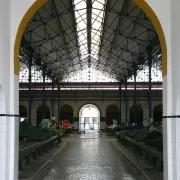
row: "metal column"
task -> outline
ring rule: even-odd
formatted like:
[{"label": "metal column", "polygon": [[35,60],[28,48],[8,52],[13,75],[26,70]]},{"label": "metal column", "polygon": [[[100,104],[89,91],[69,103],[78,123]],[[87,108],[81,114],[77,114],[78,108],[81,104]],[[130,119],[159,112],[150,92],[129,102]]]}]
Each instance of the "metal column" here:
[{"label": "metal column", "polygon": [[45,85],[45,69],[43,69],[43,113],[42,116],[44,120],[46,116],[46,98]]},{"label": "metal column", "polygon": [[152,86],[151,79],[151,75],[152,61],[152,53],[151,55],[152,51],[150,50],[149,49],[148,55],[148,59],[149,73],[149,97],[148,101],[149,105],[149,122],[152,117],[152,102],[151,87]]},{"label": "metal column", "polygon": [[32,55],[29,59],[28,63],[29,65],[29,83],[28,98],[28,115],[29,123],[31,126],[31,120],[32,106],[32,90],[31,92],[32,86]]},{"label": "metal column", "polygon": [[126,125],[128,122],[128,99],[127,95],[128,97],[127,92],[127,77],[125,80],[125,105],[126,109],[125,107],[126,115]]},{"label": "metal column", "polygon": [[134,70],[134,95],[133,100],[134,114],[134,122],[132,123],[137,123],[137,106],[136,103],[137,105],[136,100],[136,79],[137,73],[136,75],[136,70]]},{"label": "metal column", "polygon": [[60,122],[60,86],[58,82],[58,122]]},{"label": "metal column", "polygon": [[51,96],[52,94],[51,101],[51,105],[52,113],[52,117],[54,117],[54,76],[52,79],[52,92]]},{"label": "metal column", "polygon": [[120,108],[119,115],[119,124],[121,124],[121,121],[122,118],[121,115],[122,117],[121,113],[122,115],[121,108],[122,110],[121,104],[122,98],[121,89],[122,87],[120,83],[119,88],[119,104]]},{"label": "metal column", "polygon": [[[91,32],[92,24],[91,20],[92,18],[91,19],[92,11],[92,0],[88,0],[87,3],[87,32],[88,46],[88,53],[90,56],[91,52]],[[90,57],[89,55],[89,60],[91,60]]]}]

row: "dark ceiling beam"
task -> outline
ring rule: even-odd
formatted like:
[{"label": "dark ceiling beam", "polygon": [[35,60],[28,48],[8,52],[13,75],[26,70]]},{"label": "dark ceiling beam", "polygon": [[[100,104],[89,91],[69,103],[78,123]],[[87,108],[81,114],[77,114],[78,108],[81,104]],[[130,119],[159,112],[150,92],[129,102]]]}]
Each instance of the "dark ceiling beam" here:
[{"label": "dark ceiling beam", "polygon": [[87,0],[87,32],[88,46],[88,54],[91,54],[91,26],[92,22],[91,21],[92,7],[92,0]]},{"label": "dark ceiling beam", "polygon": [[[87,82],[89,83],[83,82],[60,82],[60,86],[66,88],[118,88],[120,83],[118,82]],[[148,88],[148,82],[137,82],[137,87],[140,88]],[[155,88],[162,88],[162,82],[152,82],[152,87]],[[43,87],[43,83],[34,83],[32,84],[33,88],[41,88]],[[28,88],[28,83],[20,83],[20,88]],[[127,86],[130,88],[133,88],[134,84],[134,82],[127,82]],[[46,83],[46,87],[52,87],[52,83]]]}]

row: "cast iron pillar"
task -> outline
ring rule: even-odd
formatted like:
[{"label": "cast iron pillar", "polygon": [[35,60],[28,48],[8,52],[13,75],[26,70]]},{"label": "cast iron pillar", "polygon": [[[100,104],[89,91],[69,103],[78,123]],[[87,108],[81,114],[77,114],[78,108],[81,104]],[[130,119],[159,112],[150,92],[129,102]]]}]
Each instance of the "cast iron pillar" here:
[{"label": "cast iron pillar", "polygon": [[125,112],[126,116],[126,125],[128,122],[128,99],[127,95],[128,97],[127,92],[127,78],[125,78],[125,103],[126,109],[125,107],[126,114]]},{"label": "cast iron pillar", "polygon": [[43,113],[42,116],[44,120],[46,116],[46,98],[45,85],[45,68],[43,68]]},{"label": "cast iron pillar", "polygon": [[137,95],[136,92],[136,81],[137,73],[135,69],[134,70],[134,95],[133,100],[134,114],[134,123],[137,123],[137,108],[136,95]]},{"label": "cast iron pillar", "polygon": [[121,90],[122,86],[120,83],[119,88],[119,108],[120,106],[119,115],[119,124],[121,124],[121,120],[122,116],[121,118],[122,114],[121,116],[122,113],[121,110],[122,108],[121,103],[122,99],[122,95],[121,92],[122,94]]},{"label": "cast iron pillar", "polygon": [[58,122],[60,122],[60,84],[58,82]]},{"label": "cast iron pillar", "polygon": [[152,83],[151,79],[151,75],[152,61],[152,52],[150,49],[148,52],[148,59],[149,73],[149,98],[148,102],[149,106],[149,122],[151,120],[152,116],[152,100],[151,89]]},{"label": "cast iron pillar", "polygon": [[28,98],[28,115],[29,123],[31,126],[31,122],[32,108],[32,57],[31,55],[28,62],[29,68],[29,83]]},{"label": "cast iron pillar", "polygon": [[51,101],[51,105],[52,113],[52,117],[54,117],[54,77],[52,77],[52,92],[51,96],[52,94]]}]

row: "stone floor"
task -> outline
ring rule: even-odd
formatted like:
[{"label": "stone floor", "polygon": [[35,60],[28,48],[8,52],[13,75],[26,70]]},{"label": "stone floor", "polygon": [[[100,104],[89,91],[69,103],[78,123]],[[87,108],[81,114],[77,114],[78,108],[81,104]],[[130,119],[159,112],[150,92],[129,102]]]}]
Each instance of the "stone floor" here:
[{"label": "stone floor", "polygon": [[124,157],[118,151],[107,138],[101,136],[97,133],[87,133],[85,134],[77,135],[68,139],[69,143],[65,149],[56,156],[53,160],[36,178],[36,180],[136,180],[134,179],[140,180],[141,178],[139,176]]}]

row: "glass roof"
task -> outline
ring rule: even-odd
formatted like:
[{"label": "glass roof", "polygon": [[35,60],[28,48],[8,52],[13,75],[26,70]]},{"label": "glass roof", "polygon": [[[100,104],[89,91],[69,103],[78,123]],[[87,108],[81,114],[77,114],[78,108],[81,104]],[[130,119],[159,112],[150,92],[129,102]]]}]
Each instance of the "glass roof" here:
[{"label": "glass roof", "polygon": [[[116,78],[114,78],[112,74],[112,76],[107,75],[104,73],[91,68],[87,68],[86,70],[80,71],[76,74],[70,77],[66,77],[63,81],[64,82],[117,82]],[[147,66],[144,70],[140,70],[137,75],[137,82],[148,82],[149,80],[149,70]],[[37,69],[36,70],[33,66],[32,71],[32,82],[43,82],[42,73],[42,72]],[[152,82],[162,82],[162,72],[154,67],[152,67]],[[29,71],[27,67],[26,67],[20,71],[19,80],[19,82],[28,82],[28,75]],[[128,82],[134,82],[134,78],[132,75],[132,77],[128,79]],[[49,79],[51,78],[46,77],[46,82],[53,82]]]},{"label": "glass roof", "polygon": [[99,0],[97,1],[93,1],[92,8],[92,22],[91,39],[92,46],[91,50],[91,54],[95,57],[98,58],[98,55],[100,47],[100,42],[102,34],[103,27],[102,24],[104,23],[105,7],[105,0]]},{"label": "glass roof", "polygon": [[[19,76],[19,82],[22,83],[28,83],[29,81],[29,71],[28,67],[24,64],[21,63],[21,68],[20,66],[21,70]],[[33,84],[34,83],[38,83],[36,82],[40,83],[43,82],[43,78],[42,71],[37,68],[33,67],[32,68],[32,76],[31,76]],[[45,78],[45,82],[48,83],[48,82],[52,82],[52,80],[46,76]]]},{"label": "glass roof", "polygon": [[89,55],[93,56],[94,58],[98,59],[99,50],[100,48],[100,42],[102,34],[103,26],[105,11],[105,0],[93,0],[92,3],[91,22],[91,54],[88,54],[88,40],[87,33],[88,35],[87,29],[88,31],[87,23],[88,25],[87,18],[88,20],[87,13],[88,10],[87,5],[87,1],[85,0],[74,0],[75,14],[77,26],[77,32],[78,36],[79,48],[81,56],[81,59],[83,59]]},{"label": "glass roof", "polygon": [[[138,71],[136,79],[137,82],[149,82],[149,68],[147,67],[145,67],[145,69]],[[162,71],[158,69],[156,69],[156,68],[152,66],[151,71],[151,77],[152,75],[151,80],[153,82],[162,82]],[[132,77],[128,79],[128,82],[134,82],[134,76],[132,76]]]},{"label": "glass roof", "polygon": [[[153,25],[142,10],[131,0],[115,0],[111,1],[103,0],[75,0],[71,1],[63,0],[49,0],[46,4],[39,9],[28,24],[22,39],[21,46],[20,59],[21,63],[20,82],[28,82],[28,61],[31,57],[33,62],[32,75],[32,82],[42,82],[42,73],[39,67],[44,67],[48,76],[45,82],[52,82],[48,77],[53,76],[60,82],[116,82],[122,80],[125,75],[132,76],[127,73],[134,67],[138,66],[140,70],[138,72],[137,81],[142,82],[148,82],[148,77],[147,58],[147,57],[150,48],[153,61],[159,62],[159,70],[155,67],[152,68],[152,81],[162,81],[161,68],[161,51],[158,37]],[[127,81],[134,81],[133,77]]]},{"label": "glass roof", "polygon": [[104,73],[100,71],[98,71],[92,68],[88,68],[82,71],[77,72],[79,73],[73,75],[73,76],[65,78],[63,81],[66,82],[117,82],[117,81],[114,77],[107,74],[107,75]]},{"label": "glass roof", "polygon": [[87,39],[87,16],[86,1],[82,0],[75,0],[74,2],[75,12],[77,27],[77,31],[79,46],[79,48],[81,55],[82,58],[88,54]]}]

